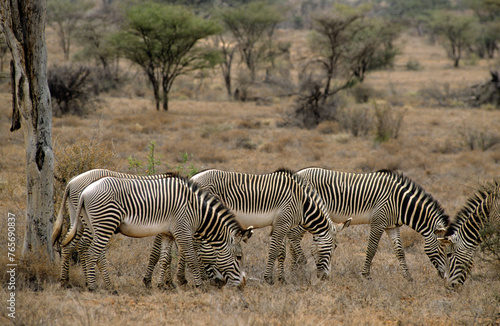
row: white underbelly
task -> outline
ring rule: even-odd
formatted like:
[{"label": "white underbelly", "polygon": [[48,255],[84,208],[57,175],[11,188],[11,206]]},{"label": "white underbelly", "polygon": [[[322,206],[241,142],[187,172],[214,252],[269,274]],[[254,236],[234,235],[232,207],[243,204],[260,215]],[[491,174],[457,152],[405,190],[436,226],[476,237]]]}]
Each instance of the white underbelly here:
[{"label": "white underbelly", "polygon": [[135,224],[124,221],[119,227],[119,232],[127,236],[139,238],[144,237],[154,236],[160,233],[171,233],[166,225],[162,224],[154,224],[150,225],[142,224]]},{"label": "white underbelly", "polygon": [[278,215],[278,210],[262,213],[250,213],[233,211],[237,220],[243,228],[247,229],[250,225],[254,228],[260,228],[273,225],[274,220]]},{"label": "white underbelly", "polygon": [[372,211],[368,211],[360,214],[354,214],[350,215],[344,214],[340,214],[331,212],[330,215],[331,220],[336,223],[341,223],[345,222],[348,218],[352,218],[351,223],[351,225],[365,224],[369,224],[372,216]]}]

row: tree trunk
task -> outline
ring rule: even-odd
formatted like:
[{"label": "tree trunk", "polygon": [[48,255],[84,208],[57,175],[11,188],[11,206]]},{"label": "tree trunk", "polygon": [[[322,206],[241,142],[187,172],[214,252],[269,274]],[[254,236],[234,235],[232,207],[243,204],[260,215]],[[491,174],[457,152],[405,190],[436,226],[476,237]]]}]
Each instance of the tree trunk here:
[{"label": "tree trunk", "polygon": [[27,198],[27,220],[22,255],[32,250],[45,249],[52,259],[54,254],[50,239],[52,229],[53,211],[53,156],[51,136],[52,120],[52,112],[50,94],[47,81],[47,56],[45,38],[46,0],[12,0],[2,2],[0,6],[0,23],[12,55],[11,70],[13,99],[12,132],[23,127],[26,150]]}]

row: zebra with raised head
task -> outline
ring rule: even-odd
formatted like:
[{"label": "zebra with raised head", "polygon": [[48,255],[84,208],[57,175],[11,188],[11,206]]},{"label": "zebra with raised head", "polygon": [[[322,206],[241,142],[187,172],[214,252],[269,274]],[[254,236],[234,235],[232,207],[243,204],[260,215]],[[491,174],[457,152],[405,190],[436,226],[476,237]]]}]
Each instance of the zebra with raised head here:
[{"label": "zebra with raised head", "polygon": [[[278,258],[278,278],[280,282],[284,282],[285,238],[293,228],[299,225],[314,235],[318,245],[316,264],[318,277],[322,279],[327,279],[330,269],[330,262],[332,251],[336,245],[334,235],[344,227],[344,222],[340,225],[334,225],[329,218],[321,199],[314,189],[309,186],[298,176],[287,170],[279,170],[273,173],[260,175],[231,172],[213,169],[209,169],[196,174],[190,179],[222,200],[234,213],[236,218],[243,228],[249,227],[258,228],[273,226],[272,235],[264,278],[266,282],[273,284],[273,275],[274,263]],[[178,277],[180,282],[185,281],[181,260]],[[155,262],[151,259],[146,278],[150,278]],[[300,238],[295,239],[292,234],[290,240],[300,242]]]},{"label": "zebra with raised head", "polygon": [[[95,275],[95,265],[99,257],[104,257],[105,248],[111,236],[119,232],[130,237],[145,237],[160,234],[164,235],[165,250],[174,239],[181,253],[185,255],[188,265],[192,270],[196,287],[202,284],[200,268],[193,240],[195,232],[215,249],[217,266],[228,285],[245,286],[245,274],[240,269],[239,263],[232,255],[232,249],[237,237],[245,234],[250,230],[242,229],[232,214],[220,200],[199,188],[187,179],[177,176],[150,180],[130,179],[107,177],[98,180],[84,189],[80,196],[76,216],[82,215],[92,235],[90,247],[84,249],[83,255],[86,262],[86,277],[89,290],[96,290]],[[61,246],[66,246],[76,235],[80,219],[76,219]],[[108,288],[113,288],[110,280],[105,280]]]},{"label": "zebra with raised head", "polygon": [[449,219],[438,202],[420,186],[407,177],[397,172],[385,170],[369,173],[350,173],[334,171],[320,168],[306,168],[295,172],[311,184],[318,192],[323,199],[333,222],[343,222],[349,217],[353,218],[351,224],[370,224],[370,234],[366,257],[362,271],[362,275],[369,277],[372,260],[377,250],[379,241],[384,231],[388,234],[392,241],[394,251],[407,279],[412,279],[406,263],[400,235],[400,226],[407,225],[424,236],[425,240],[424,250],[442,277],[445,270],[445,255],[434,232],[447,226]]},{"label": "zebra with raised head", "polygon": [[444,236],[439,239],[447,255],[447,266],[444,277],[446,287],[456,289],[463,285],[472,267],[474,255],[484,236],[483,232],[486,225],[489,224],[498,226],[500,222],[500,179],[492,182],[478,189],[474,195],[469,198],[465,206],[460,210],[447,228]]},{"label": "zebra with raised head", "polygon": [[[61,237],[64,218],[64,211],[67,206],[70,219],[70,225],[74,225],[77,220],[76,212],[78,204],[79,197],[82,191],[88,186],[94,182],[104,177],[108,176],[120,178],[139,179],[155,179],[168,177],[173,175],[169,173],[149,176],[140,176],[112,171],[107,169],[93,169],[72,178],[67,184],[64,191],[60,209],[53,227],[53,231],[51,239],[53,247]],[[89,246],[91,237],[88,234],[82,239],[88,243],[81,242],[82,236],[84,229],[80,227],[74,239],[68,245],[61,248],[61,268],[60,281],[63,286],[67,285],[69,278],[69,266],[70,258],[73,252],[81,247]],[[85,261],[81,260],[83,269],[85,270]],[[161,235],[158,241],[161,247]],[[110,278],[104,274],[104,278]],[[98,264],[103,260],[99,259]]]}]

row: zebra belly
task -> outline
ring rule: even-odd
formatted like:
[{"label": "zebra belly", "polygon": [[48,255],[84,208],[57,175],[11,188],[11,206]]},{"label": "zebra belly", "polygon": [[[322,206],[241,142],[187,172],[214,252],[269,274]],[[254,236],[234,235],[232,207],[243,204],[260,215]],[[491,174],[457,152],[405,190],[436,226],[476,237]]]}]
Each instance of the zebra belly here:
[{"label": "zebra belly", "polygon": [[233,211],[235,214],[237,220],[244,229],[245,229],[251,226],[254,228],[260,228],[268,226],[272,226],[274,221],[278,214],[278,210],[262,213],[250,213],[238,211]]},{"label": "zebra belly", "polygon": [[125,221],[118,228],[121,233],[127,236],[139,238],[144,237],[155,236],[160,233],[172,234],[172,232],[168,226],[164,224],[153,224],[149,225],[143,224],[137,224],[129,223]]},{"label": "zebra belly", "polygon": [[351,224],[352,225],[365,224],[369,224],[371,220],[372,214],[371,210],[366,212],[353,214],[340,214],[336,212],[330,212],[330,217],[333,222],[337,223],[341,223],[345,222],[348,218],[352,217]]}]

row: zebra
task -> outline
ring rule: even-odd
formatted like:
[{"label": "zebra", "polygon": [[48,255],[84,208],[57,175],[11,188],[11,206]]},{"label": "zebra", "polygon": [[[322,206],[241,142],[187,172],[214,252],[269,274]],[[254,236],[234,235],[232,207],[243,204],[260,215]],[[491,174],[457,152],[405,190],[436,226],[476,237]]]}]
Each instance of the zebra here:
[{"label": "zebra", "polygon": [[[370,224],[370,230],[369,241],[364,264],[361,274],[370,279],[370,269],[372,260],[377,250],[378,244],[384,230],[392,241],[395,254],[403,270],[403,274],[408,280],[412,279],[406,263],[400,235],[400,227],[404,224],[414,229],[425,237],[424,250],[442,278],[445,270],[445,256],[433,231],[443,229],[447,226],[449,219],[438,202],[420,186],[409,178],[398,172],[386,170],[369,173],[350,173],[334,171],[321,168],[311,167],[295,172],[313,185],[323,199],[333,222],[344,222],[348,217],[352,217],[352,224]],[[296,259],[297,255],[292,252]]]},{"label": "zebra", "polygon": [[[217,265],[227,284],[242,287],[246,284],[245,273],[240,270],[239,262],[230,254],[236,239],[250,233],[252,228],[242,229],[232,213],[219,199],[198,188],[193,182],[176,175],[170,177],[152,180],[105,177],[86,187],[80,195],[76,216],[82,215],[86,226],[90,229],[92,236],[91,244],[82,254],[86,263],[86,278],[89,290],[93,291],[97,288],[95,280],[95,266],[98,258],[103,257],[103,275],[107,274],[104,254],[106,246],[112,234],[119,232],[130,237],[144,237],[162,234],[166,250],[175,239],[181,252],[185,255],[189,266],[193,272],[195,285],[200,286],[202,282],[199,263],[194,247],[193,236],[196,232],[215,249]],[[68,245],[75,236],[81,220],[77,218],[62,243],[63,247]],[[114,289],[109,279],[105,279],[107,289]]]},{"label": "zebra", "polygon": [[[294,226],[301,225],[306,230],[312,233],[317,241],[317,255],[316,264],[318,278],[325,279],[329,277],[331,253],[336,245],[334,237],[335,233],[348,226],[350,222],[334,225],[330,220],[321,199],[314,189],[304,184],[300,177],[293,174],[291,170],[282,169],[272,173],[259,175],[230,172],[214,169],[210,169],[198,173],[191,177],[191,180],[217,197],[235,213],[236,218],[243,228],[251,227],[255,229],[269,226],[273,226],[269,253],[264,278],[267,283],[273,284],[273,273],[274,263],[278,258],[278,280],[284,283],[285,237]],[[145,279],[150,278],[155,262],[152,254]],[[183,268],[179,267],[178,282],[185,282]],[[289,234],[293,247],[301,247],[292,243],[300,240],[300,238],[294,239],[293,234]],[[157,243],[154,247],[158,247]]]},{"label": "zebra", "polygon": [[499,225],[500,219],[500,178],[481,187],[467,201],[465,206],[460,210],[447,228],[443,236],[438,238],[443,248],[447,254],[447,267],[445,273],[445,287],[453,289],[459,289],[465,281],[472,267],[474,254],[482,241],[484,241],[484,229],[487,224]]},{"label": "zebra", "polygon": [[[112,171],[107,169],[93,169],[72,178],[67,184],[64,191],[60,209],[53,227],[53,232],[51,238],[53,247],[56,245],[61,236],[64,218],[64,210],[67,206],[70,218],[70,225],[73,225],[77,219],[76,213],[79,197],[82,191],[90,184],[104,177],[109,176],[120,178],[141,179],[155,179],[169,177],[170,173],[148,176],[140,176]],[[87,246],[91,243],[80,243],[84,229],[80,227],[74,239],[69,245],[61,248],[61,266],[60,281],[62,286],[68,286],[69,276],[69,264],[70,258],[73,252],[81,247]],[[91,239],[88,233],[83,239]],[[85,270],[85,262],[81,260],[82,264]],[[161,246],[161,235],[159,240]],[[105,278],[110,278],[106,274]]]}]

